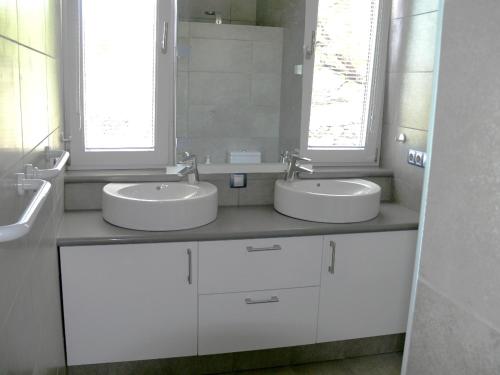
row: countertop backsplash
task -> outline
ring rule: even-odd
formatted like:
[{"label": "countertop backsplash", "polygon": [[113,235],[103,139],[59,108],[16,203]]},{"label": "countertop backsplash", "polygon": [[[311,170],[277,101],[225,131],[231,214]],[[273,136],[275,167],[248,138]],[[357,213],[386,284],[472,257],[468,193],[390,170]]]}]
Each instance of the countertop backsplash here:
[{"label": "countertop backsplash", "polygon": [[[209,182],[217,186],[218,190],[219,206],[244,206],[267,205],[273,204],[274,198],[274,184],[276,180],[282,178],[282,173],[256,173],[247,175],[247,188],[230,188],[230,174],[201,175],[201,180]],[[102,188],[108,183],[104,182],[67,182],[65,186],[65,210],[69,211],[80,210],[101,210]],[[376,183],[382,188],[382,202],[388,202],[392,201],[392,177],[388,176],[378,176],[374,177],[362,177],[368,180]]]}]

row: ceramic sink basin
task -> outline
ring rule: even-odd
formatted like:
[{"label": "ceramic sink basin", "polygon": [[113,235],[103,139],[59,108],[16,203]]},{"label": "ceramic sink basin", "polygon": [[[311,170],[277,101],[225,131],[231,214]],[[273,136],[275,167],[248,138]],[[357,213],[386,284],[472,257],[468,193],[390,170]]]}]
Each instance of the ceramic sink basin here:
[{"label": "ceramic sink basin", "polygon": [[381,188],[373,182],[359,179],[332,179],[328,180],[308,179],[288,182],[281,180],[276,181],[275,188],[274,206],[277,211],[285,215],[304,220],[331,223],[345,223],[367,221],[377,216],[380,209]]},{"label": "ceramic sink basin", "polygon": [[216,218],[218,205],[217,188],[212,184],[205,182],[190,184],[186,182],[154,182],[152,183],[115,183],[107,184],[103,189],[103,218],[110,223],[125,228],[150,231],[162,231],[186,229],[201,226],[209,223]]}]

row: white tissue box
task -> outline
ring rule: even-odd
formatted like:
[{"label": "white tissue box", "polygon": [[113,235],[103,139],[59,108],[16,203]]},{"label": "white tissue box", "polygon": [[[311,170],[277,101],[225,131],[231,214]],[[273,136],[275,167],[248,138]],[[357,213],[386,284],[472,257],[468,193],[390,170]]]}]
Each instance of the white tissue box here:
[{"label": "white tissue box", "polygon": [[233,164],[258,164],[262,162],[261,152],[257,151],[232,151],[227,154],[228,163]]}]

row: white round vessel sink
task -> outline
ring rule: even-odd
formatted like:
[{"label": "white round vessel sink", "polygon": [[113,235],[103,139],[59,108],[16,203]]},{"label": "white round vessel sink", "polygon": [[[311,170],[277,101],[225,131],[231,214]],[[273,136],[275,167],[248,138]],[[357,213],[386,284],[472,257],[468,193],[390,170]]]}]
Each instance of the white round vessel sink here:
[{"label": "white round vessel sink", "polygon": [[366,221],[372,219],[378,215],[380,210],[380,203],[381,189],[376,183],[360,179],[338,179],[308,180],[296,180],[289,182],[282,180],[276,180],[275,187],[274,207],[277,211],[285,215],[304,220],[329,223],[346,223]]},{"label": "white round vessel sink", "polygon": [[190,184],[186,182],[160,182],[156,183],[115,183],[107,184],[103,189],[103,218],[110,223],[125,228],[149,231],[162,231],[188,229],[208,224],[216,218],[218,205],[217,188],[212,184],[205,182],[200,182],[196,184]]}]

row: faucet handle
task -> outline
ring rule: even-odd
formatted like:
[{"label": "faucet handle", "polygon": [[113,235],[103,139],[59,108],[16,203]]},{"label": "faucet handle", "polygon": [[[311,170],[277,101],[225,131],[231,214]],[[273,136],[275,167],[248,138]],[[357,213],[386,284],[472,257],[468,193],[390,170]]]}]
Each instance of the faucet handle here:
[{"label": "faucet handle", "polygon": [[286,150],[285,150],[281,153],[280,154],[280,162],[285,164],[289,162],[290,160],[291,155],[290,151]]},{"label": "faucet handle", "polygon": [[312,162],[312,159],[306,157],[302,157],[298,154],[292,154],[291,159],[292,163],[295,164],[296,164],[297,161],[310,162]]},{"label": "faucet handle", "polygon": [[183,155],[184,157],[181,162],[184,163],[189,161],[196,160],[196,155],[192,154],[191,154],[188,152],[184,152]]},{"label": "faucet handle", "polygon": [[299,166],[298,168],[297,166],[297,170],[300,172],[305,172],[311,174],[315,173],[313,168],[307,168],[303,166]]}]

